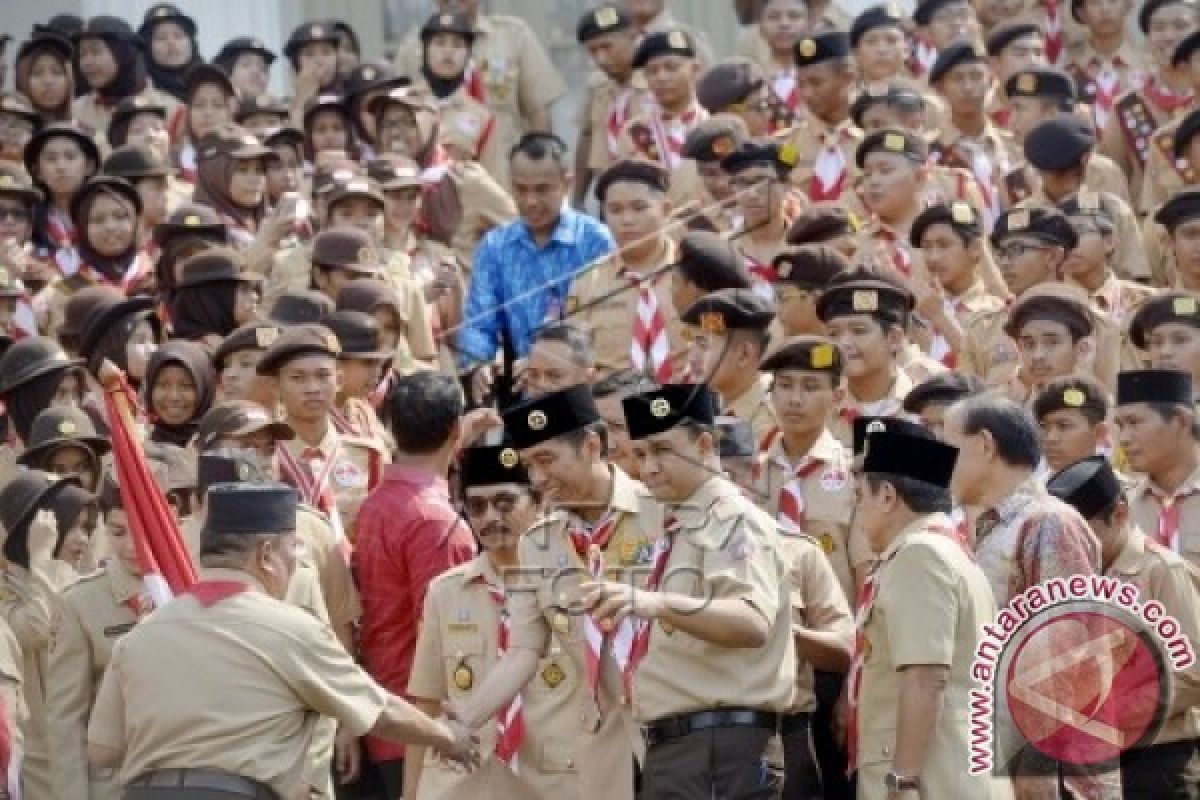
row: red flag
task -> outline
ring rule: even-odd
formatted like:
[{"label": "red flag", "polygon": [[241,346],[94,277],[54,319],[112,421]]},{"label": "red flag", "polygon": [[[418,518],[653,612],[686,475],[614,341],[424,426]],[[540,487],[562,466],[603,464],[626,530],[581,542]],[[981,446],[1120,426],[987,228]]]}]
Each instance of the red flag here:
[{"label": "red flag", "polygon": [[135,431],[133,412],[137,407],[136,399],[123,373],[114,368],[114,377],[105,380],[105,410],[111,429],[112,450],[121,496],[143,575],[144,589],[157,609],[177,594],[190,588],[198,579],[176,519],[162,490],[154,479]]}]

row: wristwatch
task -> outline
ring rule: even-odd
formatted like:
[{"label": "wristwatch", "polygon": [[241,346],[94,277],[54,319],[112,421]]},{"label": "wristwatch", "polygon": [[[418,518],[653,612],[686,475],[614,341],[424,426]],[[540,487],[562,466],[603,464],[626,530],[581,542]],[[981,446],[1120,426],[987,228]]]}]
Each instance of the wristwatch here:
[{"label": "wristwatch", "polygon": [[915,777],[901,776],[894,772],[888,772],[885,777],[885,783],[886,789],[890,792],[897,792],[915,790],[920,790],[920,781],[919,777]]}]

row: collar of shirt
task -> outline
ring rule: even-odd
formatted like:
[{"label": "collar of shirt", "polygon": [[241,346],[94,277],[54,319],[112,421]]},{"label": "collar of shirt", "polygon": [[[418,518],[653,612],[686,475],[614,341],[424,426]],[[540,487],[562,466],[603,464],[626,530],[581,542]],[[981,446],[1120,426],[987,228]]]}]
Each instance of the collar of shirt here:
[{"label": "collar of shirt", "polygon": [[975,282],[967,289],[958,296],[949,297],[950,301],[957,306],[960,305],[970,310],[975,310],[972,306],[994,296],[988,291],[988,289],[982,278],[976,278]]},{"label": "collar of shirt", "polygon": [[939,512],[919,516],[901,530],[894,538],[878,559],[879,564],[886,563],[915,535],[925,532],[930,526],[935,525],[952,526],[950,518],[946,515]]},{"label": "collar of shirt", "polygon": [[673,239],[665,236],[664,242],[660,247],[661,255],[650,268],[650,273],[641,273],[630,269],[619,250],[610,257],[612,262],[616,267],[616,276],[640,285],[648,277],[656,285],[672,272],[664,267],[675,264],[678,259],[678,250],[677,245]]},{"label": "collar of shirt", "polygon": [[717,504],[730,498],[740,496],[737,487],[719,475],[712,475],[685,501],[669,511],[685,529],[702,527],[711,522],[711,512]]},{"label": "collar of shirt", "polygon": [[269,594],[260,581],[252,575],[242,570],[227,568],[218,568],[202,567],[200,577],[200,581],[227,582],[241,583],[264,594]]},{"label": "collar of shirt", "polygon": [[863,402],[852,396],[847,388],[846,399],[840,409],[858,409],[863,415],[874,416],[890,416],[895,414],[885,413],[889,405],[896,404],[899,412],[899,406],[910,391],[914,388],[915,384],[905,371],[897,364],[896,375],[890,388],[885,396],[877,401]]},{"label": "collar of shirt", "polygon": [[610,470],[613,482],[611,491],[610,508],[618,511],[630,513],[637,513],[640,508],[640,500],[643,493],[636,482],[620,468],[614,465],[610,465]]},{"label": "collar of shirt", "polygon": [[466,586],[478,581],[490,586],[502,586],[502,581],[493,564],[486,552],[482,552],[465,566],[462,573],[462,584]]},{"label": "collar of shirt", "polygon": [[[827,464],[833,462],[844,447],[826,426],[816,439],[808,452],[800,456],[801,460],[805,458],[812,458]],[[768,451],[768,457],[773,464],[784,471],[789,473],[795,470],[796,464],[791,461],[784,450],[783,437],[779,435],[771,445]]]},{"label": "collar of shirt", "polygon": [[530,229],[522,218],[515,223],[515,228],[518,235],[517,241],[532,250],[539,251],[546,249],[552,244],[557,244],[570,246],[576,244],[579,238],[577,227],[579,213],[565,207],[561,212],[549,239],[545,246],[539,246],[536,242]]},{"label": "collar of shirt", "polygon": [[764,404],[769,380],[766,376],[760,375],[758,379],[739,397],[725,404],[726,413],[741,419],[752,420],[757,410]]},{"label": "collar of shirt", "polygon": [[[1179,496],[1200,491],[1200,466],[1173,492],[1174,496]],[[1157,496],[1170,494],[1160,487],[1148,476],[1144,476],[1141,483],[1136,488],[1137,496],[1142,496],[1148,493]]]},{"label": "collar of shirt", "polygon": [[315,445],[310,444],[297,437],[290,440],[284,440],[284,446],[296,459],[300,459],[306,449],[314,447],[320,451],[323,457],[328,458],[333,451],[338,441],[338,434],[331,420],[327,426],[326,432],[322,440]]},{"label": "collar of shirt", "polygon": [[448,484],[445,478],[426,469],[412,466],[406,464],[392,463],[385,468],[383,478],[384,482],[392,482],[408,484],[416,488],[435,487],[448,496]]},{"label": "collar of shirt", "polygon": [[1031,475],[1020,484],[1013,492],[990,509],[997,519],[999,524],[1009,524],[1033,501],[1039,497],[1046,495],[1046,491],[1035,475]]},{"label": "collar of shirt", "polygon": [[1105,574],[1111,576],[1115,575],[1134,576],[1140,573],[1144,566],[1144,556],[1147,550],[1147,541],[1145,535],[1139,530],[1135,529],[1130,532],[1129,538],[1125,545]]}]

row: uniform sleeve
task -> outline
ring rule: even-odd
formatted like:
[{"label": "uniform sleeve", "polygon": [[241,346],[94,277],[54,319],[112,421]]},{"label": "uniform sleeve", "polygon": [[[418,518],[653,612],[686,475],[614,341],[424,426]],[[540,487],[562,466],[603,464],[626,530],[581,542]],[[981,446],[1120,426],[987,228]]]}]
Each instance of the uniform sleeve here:
[{"label": "uniform sleeve", "polygon": [[522,42],[520,46],[519,92],[520,106],[525,115],[548,107],[568,93],[566,85],[540,42],[529,27],[523,27],[521,32]]},{"label": "uniform sleeve", "polygon": [[436,584],[427,595],[421,621],[407,690],[410,697],[429,700],[441,700],[448,696],[442,652],[442,630],[438,599],[439,590]]},{"label": "uniform sleeve", "polygon": [[427,361],[436,358],[437,350],[433,335],[433,328],[430,320],[428,308],[421,289],[411,280],[404,288],[408,319],[406,331],[406,337],[412,356],[417,359]]},{"label": "uniform sleeve", "polygon": [[840,633],[848,636],[853,634],[854,623],[844,591],[826,556],[819,548],[814,545],[799,549],[791,566],[793,608],[799,618],[793,622],[811,630]]},{"label": "uniform sleeve", "polygon": [[615,248],[615,243],[607,226],[589,219],[586,226],[587,234],[584,242],[582,254],[584,260],[578,271],[592,270],[596,263],[610,255]]},{"label": "uniform sleeve", "polygon": [[515,204],[503,187],[478,163],[457,164],[450,173],[457,182],[458,192],[462,207],[463,218],[452,240],[452,246],[455,253],[465,264],[471,264],[478,257],[477,247],[488,232],[515,219],[517,215]]},{"label": "uniform sleeve", "polygon": [[486,236],[476,251],[465,305],[463,327],[459,333],[460,365],[465,368],[478,364],[490,362],[495,355],[498,346],[500,318],[496,310],[502,303],[500,280],[503,267],[501,254],[493,236]]},{"label": "uniform sleeve", "polygon": [[[778,565],[782,556],[771,542],[770,537],[753,522],[748,515],[743,514],[731,520],[725,528],[725,536],[718,546],[705,552],[702,565],[704,585],[718,598],[742,598],[762,614],[768,622],[774,621],[778,612],[783,581]],[[777,535],[775,531],[770,531],[770,536]]]},{"label": "uniform sleeve", "polygon": [[88,636],[73,603],[63,602],[47,661],[45,692],[45,707],[48,748],[51,755],[51,775],[59,798],[84,798],[88,796],[88,769],[85,750],[93,683],[93,657]]},{"label": "uniform sleeve", "polygon": [[953,658],[959,608],[958,577],[952,566],[935,548],[918,542],[904,545],[884,568],[887,573],[875,605],[886,613],[888,643],[897,667],[920,665],[951,665]]},{"label": "uniform sleeve", "polygon": [[[274,665],[298,697],[310,708],[347,726],[355,736],[363,736],[373,728],[388,702],[390,694],[380,686],[354,661],[329,628],[307,616],[296,629],[303,658],[283,657]],[[286,652],[296,652],[287,647]]]},{"label": "uniform sleeve", "polygon": [[1134,214],[1126,201],[1113,194],[1108,200],[1115,205],[1117,234],[1120,242],[1120,249],[1113,263],[1121,277],[1130,280],[1145,281],[1150,279],[1151,275],[1140,229]]},{"label": "uniform sleeve", "polygon": [[125,648],[123,640],[117,642],[113,649],[112,658],[100,684],[87,727],[87,741],[116,750],[123,753],[126,745],[124,709],[126,702],[121,665]]},{"label": "uniform sleeve", "polygon": [[40,651],[49,641],[53,630],[57,591],[61,588],[39,569],[29,571],[28,597],[22,598],[8,593],[0,603],[0,610],[16,637],[23,651]]},{"label": "uniform sleeve", "polygon": [[[318,579],[331,625],[336,629],[353,622],[361,617],[362,609],[359,593],[355,586],[349,565],[327,523],[315,514],[305,514],[312,519],[312,527],[321,531],[312,537],[319,542],[314,548],[313,559],[318,572]],[[364,519],[361,513],[356,523],[361,526]]]},{"label": "uniform sleeve", "polygon": [[[510,647],[529,649],[541,654],[545,652],[549,644],[550,631],[539,602],[538,583],[541,573],[533,574],[532,570],[519,570],[506,576],[505,586],[506,590],[505,608],[510,617]],[[523,536],[519,544],[520,563],[524,565],[536,563],[532,552],[540,546],[534,537],[541,535],[530,532]]]}]

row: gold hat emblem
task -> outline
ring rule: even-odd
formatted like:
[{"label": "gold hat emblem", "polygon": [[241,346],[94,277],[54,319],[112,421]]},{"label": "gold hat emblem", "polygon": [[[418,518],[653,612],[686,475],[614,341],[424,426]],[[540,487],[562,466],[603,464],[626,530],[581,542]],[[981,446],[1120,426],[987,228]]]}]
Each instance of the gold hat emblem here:
[{"label": "gold hat emblem", "polygon": [[809,59],[815,56],[817,52],[817,43],[811,38],[805,38],[798,44],[798,52],[801,57]]},{"label": "gold hat emblem", "polygon": [[443,26],[449,26],[453,24],[454,18],[452,14],[443,14],[439,19],[439,24]]},{"label": "gold hat emblem", "polygon": [[544,430],[548,424],[548,417],[542,410],[534,410],[528,415],[527,422],[528,426],[531,430],[538,431]]},{"label": "gold hat emblem", "polygon": [[238,462],[236,472],[240,481],[248,481],[251,473],[250,466],[244,462]]},{"label": "gold hat emblem", "polygon": [[338,338],[330,331],[324,331],[322,335],[325,344],[328,349],[335,354],[341,353],[341,348]]},{"label": "gold hat emblem", "polygon": [[779,278],[786,280],[790,277],[793,268],[791,262],[783,261],[776,267],[776,272]]},{"label": "gold hat emblem", "polygon": [[836,549],[836,542],[831,534],[827,533],[822,533],[819,539],[822,549],[827,555],[832,554]]},{"label": "gold hat emblem", "polygon": [[374,262],[374,251],[369,246],[365,246],[360,248],[357,254],[357,262],[361,264],[368,264]]},{"label": "gold hat emblem", "polygon": [[658,397],[651,402],[650,409],[651,414],[656,418],[661,419],[667,417],[671,412],[671,404],[665,397]]},{"label": "gold hat emblem", "polygon": [[611,7],[606,7],[600,9],[595,12],[594,17],[595,24],[602,29],[606,29],[614,26],[618,24],[619,18],[617,10]]},{"label": "gold hat emblem", "polygon": [[190,214],[185,217],[184,222],[184,226],[197,226],[201,224],[201,220],[199,216],[195,214]]},{"label": "gold hat emblem", "polygon": [[798,154],[796,146],[793,143],[789,142],[782,145],[779,152],[779,161],[789,167],[794,167],[798,160]]},{"label": "gold hat emblem", "polygon": [[560,685],[566,679],[566,674],[560,665],[556,662],[552,662],[542,671],[542,677],[547,686],[553,689]]},{"label": "gold hat emblem", "polygon": [[810,353],[810,362],[813,369],[826,369],[832,366],[834,359],[834,350],[832,345],[828,344],[819,344],[811,348]]},{"label": "gold hat emblem", "polygon": [[887,429],[885,422],[877,419],[872,421],[866,426],[865,431],[866,434],[881,433],[886,433]]},{"label": "gold hat emblem", "polygon": [[893,132],[885,134],[882,144],[884,149],[891,152],[904,153],[906,142],[903,134]]},{"label": "gold hat emblem", "polygon": [[155,16],[160,18],[170,16],[172,12],[170,8],[161,6],[155,11]]},{"label": "gold hat emblem", "polygon": [[310,37],[315,39],[323,37],[324,32],[323,28],[319,25],[311,25],[309,33],[310,33]]},{"label": "gold hat emblem", "polygon": [[512,448],[504,448],[499,454],[499,461],[502,467],[506,469],[513,469],[519,464],[519,457],[516,451]]},{"label": "gold hat emblem", "polygon": [[1010,213],[1007,220],[1007,226],[1009,230],[1022,230],[1028,228],[1030,223],[1030,216],[1028,210],[1024,209],[1020,209]]},{"label": "gold hat emblem", "polygon": [[951,215],[954,222],[961,225],[969,225],[974,221],[974,217],[972,209],[968,204],[961,202],[954,202],[951,207]]},{"label": "gold hat emblem", "polygon": [[241,138],[241,144],[246,147],[254,147],[259,145],[259,140],[255,137],[251,135],[248,135]]},{"label": "gold hat emblem", "polygon": [[266,349],[275,343],[279,336],[279,329],[272,327],[260,327],[255,330],[255,342],[258,348],[262,349]]},{"label": "gold hat emblem", "polygon": [[4,175],[0,175],[0,187],[10,187],[16,184],[12,176],[6,174]]},{"label": "gold hat emblem", "polygon": [[720,157],[724,157],[733,151],[735,147],[734,139],[726,134],[715,138],[710,147],[714,155]]},{"label": "gold hat emblem", "polygon": [[1195,297],[1187,296],[1174,298],[1172,305],[1173,313],[1178,316],[1191,316],[1197,314],[1197,301]]},{"label": "gold hat emblem", "polygon": [[1018,91],[1023,93],[1032,94],[1037,91],[1037,77],[1032,74],[1026,73],[1019,76],[1016,83],[1016,87]]},{"label": "gold hat emblem", "polygon": [[1083,406],[1086,401],[1086,397],[1083,391],[1076,388],[1072,388],[1064,391],[1062,398],[1063,403],[1067,406],[1073,408],[1078,408]]},{"label": "gold hat emblem", "polygon": [[726,326],[724,315],[718,311],[711,311],[700,314],[700,325],[701,329],[708,333],[717,334],[725,332]]},{"label": "gold hat emblem", "polygon": [[361,180],[353,180],[344,185],[345,190],[352,192],[370,192],[371,189],[369,184],[365,181]]},{"label": "gold hat emblem", "polygon": [[879,306],[879,293],[875,290],[855,290],[852,295],[852,307],[855,312],[874,312],[878,310]]},{"label": "gold hat emblem", "polygon": [[58,426],[58,431],[61,435],[68,436],[73,435],[78,432],[78,428],[74,421],[67,419],[63,419]]},{"label": "gold hat emblem", "polygon": [[669,33],[667,39],[667,43],[669,47],[675,50],[690,50],[690,45],[687,36],[682,31],[676,30]]}]

